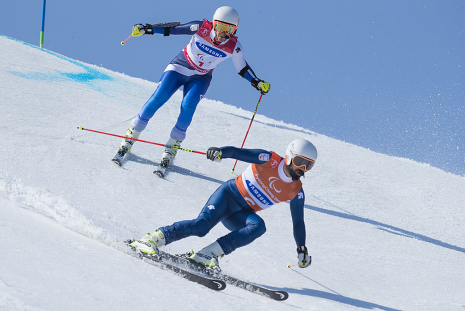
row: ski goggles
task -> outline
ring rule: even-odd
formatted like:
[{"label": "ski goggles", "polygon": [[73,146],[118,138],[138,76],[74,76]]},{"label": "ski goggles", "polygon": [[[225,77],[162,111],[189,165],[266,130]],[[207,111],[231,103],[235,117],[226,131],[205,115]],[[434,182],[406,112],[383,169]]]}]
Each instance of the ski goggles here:
[{"label": "ski goggles", "polygon": [[225,33],[228,35],[231,35],[236,31],[237,27],[238,26],[230,24],[223,22],[214,20],[213,22],[213,26],[216,31],[220,33],[224,32]]},{"label": "ski goggles", "polygon": [[297,168],[302,169],[306,171],[308,171],[312,169],[315,163],[315,161],[304,157],[300,155],[296,155],[292,158],[292,162]]}]

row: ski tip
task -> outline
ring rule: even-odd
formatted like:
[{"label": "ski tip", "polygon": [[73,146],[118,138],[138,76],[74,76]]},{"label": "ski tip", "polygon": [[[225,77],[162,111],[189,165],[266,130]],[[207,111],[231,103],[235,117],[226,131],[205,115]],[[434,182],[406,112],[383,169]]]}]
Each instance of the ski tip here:
[{"label": "ski tip", "polygon": [[274,297],[273,297],[274,299],[279,301],[283,301],[287,299],[288,299],[289,295],[287,292],[283,291],[274,291]]},{"label": "ski tip", "polygon": [[219,290],[224,290],[226,287],[226,283],[224,281],[218,280],[213,280],[212,283],[213,283],[211,287],[210,288],[214,290],[221,291]]},{"label": "ski tip", "polygon": [[164,173],[162,171],[158,170],[157,170],[153,172],[154,174],[161,178],[164,178]]},{"label": "ski tip", "polygon": [[122,165],[122,163],[119,159],[113,158],[111,161],[116,165],[119,167],[123,166]]},{"label": "ski tip", "polygon": [[231,173],[234,173],[234,169],[233,170],[232,168]]},{"label": "ski tip", "polygon": [[83,127],[79,126],[78,125],[77,129],[82,130],[83,130]]}]

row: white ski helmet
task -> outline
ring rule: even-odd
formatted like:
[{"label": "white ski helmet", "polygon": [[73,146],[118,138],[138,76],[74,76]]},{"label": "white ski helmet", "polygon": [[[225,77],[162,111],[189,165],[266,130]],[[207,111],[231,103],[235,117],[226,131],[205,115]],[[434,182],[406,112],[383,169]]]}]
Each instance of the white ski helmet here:
[{"label": "white ski helmet", "polygon": [[312,161],[315,162],[317,158],[317,150],[315,146],[310,142],[304,139],[296,139],[289,144],[286,151],[285,157],[285,161],[286,165],[290,165],[293,158],[297,155],[299,155]]},{"label": "white ski helmet", "polygon": [[237,26],[239,25],[239,15],[237,11],[233,8],[228,6],[225,6],[218,8],[214,14],[213,19],[213,21],[220,21]]}]

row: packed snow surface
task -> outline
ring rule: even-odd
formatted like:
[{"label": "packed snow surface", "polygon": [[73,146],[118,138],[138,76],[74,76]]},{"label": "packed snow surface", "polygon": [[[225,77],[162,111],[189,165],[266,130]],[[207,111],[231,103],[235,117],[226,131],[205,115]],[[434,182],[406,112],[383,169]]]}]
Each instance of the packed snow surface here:
[{"label": "packed snow surface", "polygon": [[[288,203],[282,203],[260,213],[267,226],[267,232],[254,242],[221,259],[220,264],[224,272],[271,288],[288,291],[291,296],[285,302],[278,302],[229,285],[224,291],[216,292],[143,262],[129,255],[121,242],[130,237],[138,238],[146,233],[179,220],[195,218],[209,197],[220,184],[238,175],[248,164],[239,162],[233,175],[234,160],[228,159],[216,164],[198,154],[179,151],[164,181],[153,174],[163,151],[163,147],[142,143],[135,144],[127,162],[120,169],[110,162],[119,147],[120,138],[78,130],[78,126],[123,136],[134,116],[156,88],[156,84],[74,60],[0,35],[0,103],[1,107],[0,218],[0,310],[358,310],[465,310],[465,237],[463,227],[465,220],[465,178],[408,159],[391,157],[324,136],[300,127],[267,118],[258,111],[244,147],[265,149],[284,155],[287,144],[298,137],[310,140],[318,148],[319,156],[315,166],[302,181],[306,195],[305,214],[308,248],[314,262],[306,269],[285,267],[297,262]],[[204,152],[211,146],[241,145],[255,107],[247,111],[205,97],[200,103],[182,147]],[[165,143],[178,116],[182,94],[180,90],[157,113],[139,139]],[[166,246],[165,250],[174,253],[200,249],[228,232],[220,223],[205,238],[191,237]],[[283,102],[283,109],[292,109],[291,103]],[[260,107],[264,106],[271,93],[263,98]]]}]

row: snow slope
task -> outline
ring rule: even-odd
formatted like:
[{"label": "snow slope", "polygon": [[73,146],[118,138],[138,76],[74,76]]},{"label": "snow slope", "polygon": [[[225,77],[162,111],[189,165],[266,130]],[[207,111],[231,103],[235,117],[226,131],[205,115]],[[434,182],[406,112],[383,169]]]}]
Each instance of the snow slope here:
[{"label": "snow slope", "polygon": [[[306,200],[307,245],[314,262],[308,269],[287,269],[285,265],[297,262],[288,203],[284,203],[260,213],[267,225],[267,231],[261,238],[220,260],[225,272],[269,287],[289,291],[290,297],[286,302],[278,302],[229,286],[222,292],[214,292],[145,263],[127,254],[121,242],[130,237],[139,237],[150,231],[178,220],[195,218],[210,195],[221,183],[237,175],[231,173],[233,159],[214,163],[197,154],[180,151],[165,181],[152,174],[163,151],[162,147],[137,142],[124,168],[118,168],[110,162],[120,142],[119,138],[77,130],[77,126],[123,135],[131,120],[155,89],[156,84],[76,61],[0,35],[0,104],[1,108],[0,223],[0,310],[202,310],[211,309],[236,310],[465,310],[465,236],[463,231],[465,178],[407,159],[391,157],[324,136],[299,127],[270,119],[258,113],[250,131],[245,147],[273,150],[282,155],[289,141],[300,137],[312,141],[319,149],[319,158],[314,168],[303,181]],[[199,105],[183,147],[204,152],[211,146],[240,145],[253,113],[205,97]],[[178,115],[181,97],[179,91],[153,118],[141,139],[165,143]],[[228,232],[220,223],[205,238],[191,237],[168,246],[165,250],[177,253],[201,248]],[[241,172],[248,164],[238,163],[236,173]]]}]

